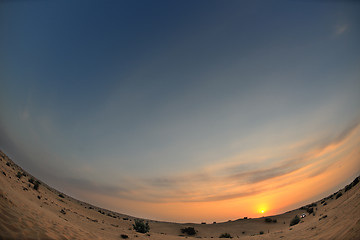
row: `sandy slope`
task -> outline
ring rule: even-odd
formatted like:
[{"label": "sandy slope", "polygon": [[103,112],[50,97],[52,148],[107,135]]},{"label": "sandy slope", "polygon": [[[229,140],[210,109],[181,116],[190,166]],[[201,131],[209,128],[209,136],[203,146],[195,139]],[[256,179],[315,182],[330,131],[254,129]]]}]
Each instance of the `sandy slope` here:
[{"label": "sandy slope", "polygon": [[[125,234],[131,239],[177,239],[194,238],[217,239],[221,233],[230,233],[232,237],[244,239],[360,239],[360,184],[356,185],[346,192],[342,188],[343,195],[337,199],[335,195],[328,199],[318,201],[313,207],[315,214],[309,214],[297,225],[289,227],[289,223],[294,216],[306,212],[306,209],[299,209],[283,214],[270,217],[278,221],[274,223],[265,223],[264,218],[252,219],[241,219],[225,223],[207,224],[182,224],[152,221],[148,221],[151,228],[148,234],[137,233],[132,228],[134,218],[90,205],[67,196],[61,193],[41,182],[37,191],[34,188],[34,184],[28,182],[32,176],[24,171],[0,151],[0,239],[122,239],[120,235]],[[191,225],[199,232],[193,237],[181,235],[180,229]],[[20,178],[16,176],[18,172],[25,173]],[[260,230],[265,233],[260,235]]]}]

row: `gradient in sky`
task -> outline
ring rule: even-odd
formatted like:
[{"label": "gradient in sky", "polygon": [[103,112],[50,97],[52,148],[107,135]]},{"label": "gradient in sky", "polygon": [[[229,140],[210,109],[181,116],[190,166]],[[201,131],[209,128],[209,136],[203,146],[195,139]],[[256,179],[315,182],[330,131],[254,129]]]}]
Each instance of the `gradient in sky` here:
[{"label": "gradient in sky", "polygon": [[81,200],[134,216],[178,222],[222,221],[244,217],[254,217],[279,213],[298,207],[327,195],[348,183],[360,173],[360,3],[355,1],[138,1],[0,1],[0,148],[22,167],[52,186]]}]

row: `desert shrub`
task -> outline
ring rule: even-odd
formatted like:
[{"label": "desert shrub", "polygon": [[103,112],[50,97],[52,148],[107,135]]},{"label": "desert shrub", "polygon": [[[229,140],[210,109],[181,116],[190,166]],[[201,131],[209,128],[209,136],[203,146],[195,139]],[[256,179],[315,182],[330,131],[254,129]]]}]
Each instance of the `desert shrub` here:
[{"label": "desert shrub", "polygon": [[248,217],[244,217],[244,219],[248,219]]},{"label": "desert shrub", "polygon": [[62,198],[65,198],[63,194],[60,193],[58,196]]},{"label": "desert shrub", "polygon": [[10,166],[10,162],[7,162],[6,165],[9,166]]},{"label": "desert shrub", "polygon": [[16,176],[16,177],[20,179],[23,175],[19,170]]},{"label": "desert shrub", "polygon": [[271,223],[272,221],[272,219],[268,217],[266,217],[265,220],[266,223]]},{"label": "desert shrub", "polygon": [[60,212],[63,214],[66,214],[65,210],[63,209],[62,208]]},{"label": "desert shrub", "polygon": [[277,223],[277,219],[272,219],[273,224],[274,223]]},{"label": "desert shrub", "polygon": [[124,239],[128,239],[128,235],[125,234],[121,234],[121,238]]},{"label": "desert shrub", "polygon": [[213,224],[216,224],[216,221],[214,221]]},{"label": "desert shrub", "polygon": [[259,232],[260,236],[261,235],[265,233],[262,231]]},{"label": "desert shrub", "polygon": [[150,228],[150,227],[148,223],[149,222],[144,223],[144,220],[140,219],[135,219],[135,223],[133,225],[134,230],[140,233],[145,233],[149,232]]},{"label": "desert shrub", "polygon": [[356,177],[352,183],[352,187],[353,187],[359,183],[359,177],[357,177],[357,179]]},{"label": "desert shrub", "polygon": [[187,227],[180,230],[182,231],[180,232],[185,233],[189,235],[195,235],[196,233],[196,229],[195,231],[194,227]]},{"label": "desert shrub", "polygon": [[37,180],[34,184],[33,188],[34,190],[38,190],[39,186],[39,182]]},{"label": "desert shrub", "polygon": [[34,184],[34,178],[31,178],[27,181]]},{"label": "desert shrub", "polygon": [[224,233],[220,235],[219,238],[232,238],[232,236],[228,233]]},{"label": "desert shrub", "polygon": [[290,222],[290,226],[292,226],[298,224],[300,222],[300,218],[296,215]]},{"label": "desert shrub", "polygon": [[340,192],[336,195],[336,199],[337,199],[342,196],[342,193]]},{"label": "desert shrub", "polygon": [[201,224],[206,224],[206,222],[201,222]]},{"label": "desert shrub", "polygon": [[345,187],[345,192],[346,192],[352,188],[352,185],[350,184]]},{"label": "desert shrub", "polygon": [[307,211],[309,214],[313,213],[314,209],[311,207],[312,208],[308,208]]}]

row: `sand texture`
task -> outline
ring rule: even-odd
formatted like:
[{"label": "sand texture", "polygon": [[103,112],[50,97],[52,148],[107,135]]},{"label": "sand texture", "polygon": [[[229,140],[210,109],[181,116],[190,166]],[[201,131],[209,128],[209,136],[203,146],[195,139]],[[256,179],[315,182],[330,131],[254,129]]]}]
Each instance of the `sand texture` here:
[{"label": "sand texture", "polygon": [[[269,217],[277,221],[269,223],[264,218],[250,219],[241,219],[222,223],[210,224],[183,224],[153,221],[149,220],[150,231],[144,234],[136,232],[132,227],[135,218],[97,207],[77,200],[57,191],[40,181],[36,183],[37,179],[19,167],[0,150],[0,239],[123,239],[121,235],[127,235],[129,239],[156,239],[160,240],[183,239],[189,238],[216,239],[223,233],[229,233],[233,238],[250,239],[360,239],[360,184],[356,184],[346,191],[343,189],[327,198],[318,201],[309,206],[282,214]],[[290,227],[289,224],[295,215],[300,215],[305,212],[307,216],[301,220],[299,224]],[[186,227],[194,227],[197,231],[196,235],[191,236],[181,233],[180,229]],[[313,208],[314,213],[308,214],[307,209]],[[336,199],[336,195],[341,192],[342,196]],[[34,189],[34,185],[38,185],[38,190]],[[29,182],[30,178],[34,179],[33,183]],[[22,174],[19,178],[18,171]]]}]

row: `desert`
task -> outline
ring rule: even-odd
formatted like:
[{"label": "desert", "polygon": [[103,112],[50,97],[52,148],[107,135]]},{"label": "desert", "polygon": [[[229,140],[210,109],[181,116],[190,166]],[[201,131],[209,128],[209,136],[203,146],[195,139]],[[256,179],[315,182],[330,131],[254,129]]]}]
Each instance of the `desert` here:
[{"label": "desert", "polygon": [[[360,190],[359,177],[344,188],[325,198],[298,209],[278,215],[251,219],[241,219],[225,222],[217,223],[197,224],[193,223],[183,224],[168,222],[154,221],[145,218],[151,228],[147,233],[140,233],[135,231],[133,226],[136,216],[128,216],[82,202],[75,199],[50,187],[27,172],[1,152],[0,165],[0,202],[1,206],[0,231],[0,239],[124,239],[184,239],[188,238],[217,239],[221,236],[243,239],[352,239],[359,239],[360,233]],[[300,217],[304,212],[306,216],[297,224],[289,226],[295,215]],[[181,232],[185,228],[193,228],[196,232],[193,236]]]}]

